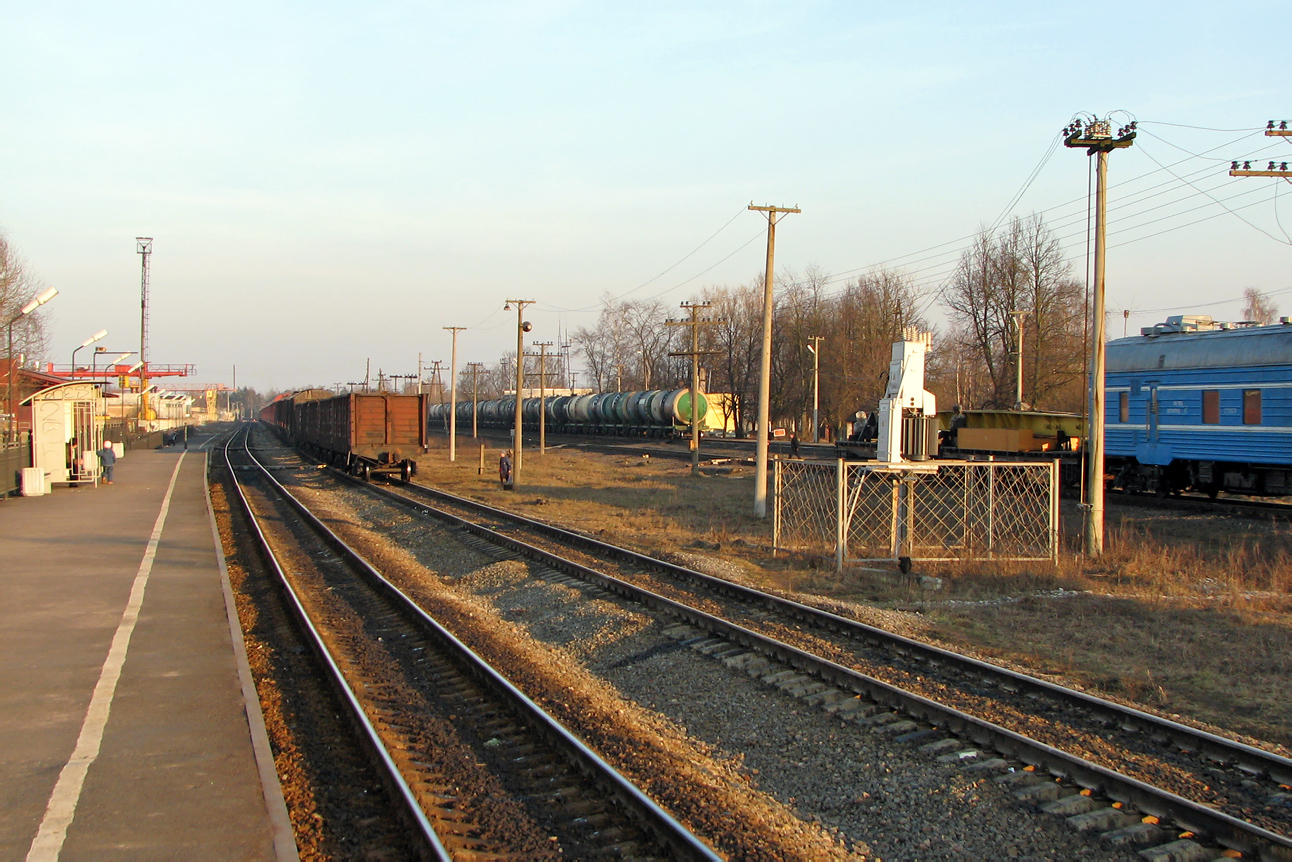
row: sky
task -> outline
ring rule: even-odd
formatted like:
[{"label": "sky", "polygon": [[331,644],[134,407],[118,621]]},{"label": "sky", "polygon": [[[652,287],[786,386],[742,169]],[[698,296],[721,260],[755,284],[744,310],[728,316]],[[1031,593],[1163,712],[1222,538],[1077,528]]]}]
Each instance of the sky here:
[{"label": "sky", "polygon": [[139,349],[140,262],[134,237],[152,236],[149,362],[196,365],[196,375],[174,387],[235,382],[264,391],[362,380],[366,367],[400,375],[451,357],[449,326],[459,326],[457,361],[494,363],[515,346],[516,313],[503,311],[507,299],[529,299],[530,341],[555,341],[595,322],[606,297],[688,302],[705,286],[747,284],[763,271],[765,221],[749,203],[802,207],[777,227],[777,274],[817,267],[843,281],[881,264],[905,270],[928,298],[929,320],[945,326],[936,292],[972,235],[1012,215],[1042,214],[1084,279],[1089,158],[1055,142],[1074,115],[1139,121],[1135,146],[1110,155],[1107,293],[1112,337],[1190,310],[1238,320],[1245,287],[1265,292],[1289,315],[1292,304],[1292,184],[1277,179],[1229,178],[1229,159],[1292,160],[1292,139],[1264,137],[1266,120],[1292,120],[1282,3],[1143,3],[597,2],[22,3],[0,0],[0,228],[42,284],[61,291],[47,307],[52,361],[67,364],[76,345],[103,328],[110,353]]}]

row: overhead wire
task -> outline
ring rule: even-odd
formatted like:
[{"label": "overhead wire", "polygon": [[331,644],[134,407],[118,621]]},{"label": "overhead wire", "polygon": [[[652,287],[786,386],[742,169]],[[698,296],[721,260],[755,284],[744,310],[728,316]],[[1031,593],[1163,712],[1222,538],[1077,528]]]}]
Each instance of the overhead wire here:
[{"label": "overhead wire", "polygon": [[[632,294],[656,281],[692,257],[733,223],[747,208],[741,207],[728,221],[701,243],[677,261],[654,276],[631,289],[602,301],[596,305],[588,306],[581,308],[562,308],[554,306],[549,307],[568,312],[579,312],[593,310],[608,301],[616,301]],[[739,248],[743,249],[744,245]]]},{"label": "overhead wire", "polygon": [[[1249,226],[1273,240],[1282,244],[1292,244],[1292,242],[1281,240],[1269,232],[1231,211],[1231,213]],[[1161,165],[1151,153],[1141,147],[1141,151],[1151,160],[1156,164]],[[1203,191],[1212,200],[1223,207],[1225,205],[1220,201],[1215,199],[1209,192]],[[1197,187],[1191,182],[1177,176],[1178,179],[1196,189]],[[1162,166],[1164,170],[1166,170],[1174,176],[1176,176],[1171,170]]]}]

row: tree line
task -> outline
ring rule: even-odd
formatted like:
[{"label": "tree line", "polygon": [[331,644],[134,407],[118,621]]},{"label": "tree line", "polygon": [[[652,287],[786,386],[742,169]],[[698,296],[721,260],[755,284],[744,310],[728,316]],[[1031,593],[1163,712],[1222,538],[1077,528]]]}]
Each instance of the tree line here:
[{"label": "tree line", "polygon": [[[931,330],[929,312],[940,302],[952,324],[935,333],[925,383],[942,405],[969,408],[1011,408],[1016,402],[1017,322],[1023,326],[1024,403],[1036,409],[1080,411],[1084,392],[1085,291],[1041,217],[1016,218],[1000,231],[984,230],[962,255],[952,276],[937,293],[929,294],[899,269],[878,269],[838,283],[818,267],[778,275],[775,285],[771,399],[773,420],[810,437],[815,362],[823,438],[843,430],[860,410],[875,410],[886,386],[892,345],[909,329]],[[689,386],[690,327],[665,325],[667,320],[687,317],[678,308],[659,299],[620,301],[607,297],[595,324],[575,330],[570,338],[584,369],[584,384],[599,392]],[[763,276],[760,272],[744,284],[706,286],[693,301],[708,305],[700,315],[712,321],[699,329],[703,390],[731,394],[724,407],[739,434],[751,434],[756,420],[762,328]],[[514,352],[489,370],[488,387],[477,378],[483,397],[495,397],[515,386]],[[536,386],[537,368],[526,365],[527,386]],[[459,393],[470,392],[469,377],[459,381]],[[815,358],[809,345],[821,346]]]},{"label": "tree line", "polygon": [[[925,380],[942,407],[1082,412],[1086,396],[1090,297],[1041,216],[1016,217],[998,230],[983,229],[960,257],[951,276],[935,291],[922,290],[911,276],[897,269],[878,269],[839,283],[818,267],[778,275],[775,288],[771,397],[772,420],[810,437],[814,374],[813,338],[821,338],[816,368],[822,438],[842,432],[860,411],[874,411],[886,387],[892,345],[911,327],[929,332],[931,310],[940,307],[948,324],[935,330]],[[690,377],[690,329],[665,323],[688,315],[661,299],[619,300],[607,296],[595,324],[575,330],[569,337],[583,368],[579,384],[600,392],[688,386]],[[700,316],[712,321],[699,329],[702,390],[732,395],[723,405],[738,434],[752,434],[756,420],[764,284],[761,272],[743,284],[706,286],[693,301],[708,304]],[[476,374],[480,397],[498,397],[515,388],[515,353]],[[1245,315],[1254,322],[1271,323],[1277,311],[1267,298],[1249,287],[1245,296]],[[547,387],[564,386],[569,370],[560,354],[547,356]],[[525,387],[538,387],[538,359],[526,358]],[[459,398],[470,398],[471,378],[464,372],[459,382]],[[1022,398],[1015,389],[1022,364]]]}]

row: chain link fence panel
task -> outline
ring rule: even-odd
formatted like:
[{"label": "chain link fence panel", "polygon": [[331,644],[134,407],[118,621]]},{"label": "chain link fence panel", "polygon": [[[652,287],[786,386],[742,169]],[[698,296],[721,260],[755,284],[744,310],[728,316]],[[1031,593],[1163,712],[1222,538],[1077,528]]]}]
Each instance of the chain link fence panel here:
[{"label": "chain link fence panel", "polygon": [[776,462],[773,543],[776,549],[822,554],[833,548],[838,568],[849,562],[902,559],[941,560],[984,559],[1015,560],[1057,559],[1059,540],[1058,509],[1058,470],[1056,462],[926,462],[899,469],[871,463]]}]

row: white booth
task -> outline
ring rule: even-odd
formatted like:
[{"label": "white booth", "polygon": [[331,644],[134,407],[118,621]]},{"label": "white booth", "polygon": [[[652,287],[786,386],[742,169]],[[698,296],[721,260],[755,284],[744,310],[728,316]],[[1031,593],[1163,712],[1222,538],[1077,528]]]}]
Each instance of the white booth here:
[{"label": "white booth", "polygon": [[103,447],[103,425],[100,418],[104,412],[104,402],[99,384],[84,382],[69,382],[39,391],[24,401],[32,408],[32,430],[33,466],[44,474],[46,485],[88,482],[97,484],[100,471],[97,452]]}]

